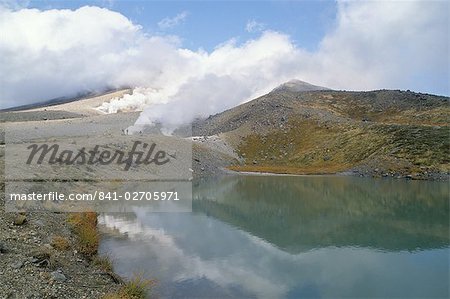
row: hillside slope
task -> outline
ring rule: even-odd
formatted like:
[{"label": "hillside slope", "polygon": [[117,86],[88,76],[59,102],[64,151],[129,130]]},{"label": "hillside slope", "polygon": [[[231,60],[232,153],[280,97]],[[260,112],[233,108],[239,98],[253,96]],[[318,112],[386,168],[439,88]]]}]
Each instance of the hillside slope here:
[{"label": "hillside slope", "polygon": [[202,120],[198,120],[193,123],[193,135],[209,136],[218,134],[234,147],[243,161],[241,165],[231,166],[232,170],[300,174],[334,173],[348,171],[354,171],[364,175],[422,178],[442,178],[447,176],[449,171],[449,132],[450,115],[449,98],[407,91],[385,90],[362,92],[334,91],[330,90],[300,91],[290,88],[277,88],[268,94],[229,110]]}]

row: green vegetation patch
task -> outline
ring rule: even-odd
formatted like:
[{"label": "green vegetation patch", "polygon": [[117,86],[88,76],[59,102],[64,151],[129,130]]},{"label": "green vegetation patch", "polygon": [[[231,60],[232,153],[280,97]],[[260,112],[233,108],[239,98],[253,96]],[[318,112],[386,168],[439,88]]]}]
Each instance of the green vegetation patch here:
[{"label": "green vegetation patch", "polygon": [[404,164],[411,165],[413,171],[419,171],[420,167],[442,171],[447,171],[449,162],[449,127],[417,126],[403,125],[319,122],[311,119],[307,120],[292,120],[285,127],[281,127],[266,134],[251,134],[244,138],[238,148],[238,152],[245,160],[244,165],[230,167],[231,169],[243,171],[252,171],[307,174],[318,173],[333,173],[346,170],[364,163],[370,160],[385,160],[394,161],[395,166],[389,165],[389,169],[404,168]]},{"label": "green vegetation patch", "polygon": [[393,125],[389,126],[380,126],[378,130],[383,134],[389,137],[388,141],[392,149],[390,153],[394,157],[407,160],[419,167],[426,167],[443,171],[449,171],[450,155],[450,127],[446,126],[441,127],[433,126],[410,126]]},{"label": "green vegetation patch", "polygon": [[328,173],[344,170],[383,150],[383,146],[386,142],[385,137],[372,129],[347,125],[341,125],[322,123],[306,120],[292,121],[283,129],[272,131],[265,135],[254,134],[247,136],[238,148],[239,154],[245,158],[245,164],[257,168],[267,168],[267,170],[278,168],[288,173]]}]

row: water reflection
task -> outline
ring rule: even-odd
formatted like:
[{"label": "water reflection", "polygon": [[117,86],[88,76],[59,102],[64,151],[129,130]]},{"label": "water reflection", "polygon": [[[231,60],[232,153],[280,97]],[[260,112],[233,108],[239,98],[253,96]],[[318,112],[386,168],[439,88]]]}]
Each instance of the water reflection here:
[{"label": "water reflection", "polygon": [[350,177],[280,177],[246,176],[224,178],[194,183],[193,214],[153,214],[137,209],[134,214],[117,214],[103,215],[100,219],[104,226],[116,232],[103,240],[100,250],[113,256],[118,273],[126,276],[143,271],[159,280],[157,292],[161,297],[258,298],[427,296],[447,297],[448,293],[449,216],[448,187],[447,183],[363,179]]}]

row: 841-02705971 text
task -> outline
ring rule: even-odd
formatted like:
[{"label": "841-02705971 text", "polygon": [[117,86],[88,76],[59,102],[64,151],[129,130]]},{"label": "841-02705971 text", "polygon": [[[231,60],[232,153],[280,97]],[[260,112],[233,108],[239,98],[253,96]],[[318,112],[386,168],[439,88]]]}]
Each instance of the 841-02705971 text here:
[{"label": "841-02705971 text", "polygon": [[178,196],[178,192],[174,191],[136,191],[132,192],[126,192],[122,193],[116,192],[99,192],[98,197],[99,200],[121,200],[121,199],[137,201],[142,200],[152,200],[156,201],[161,200],[161,201],[168,200],[175,200],[175,201],[179,200]]}]

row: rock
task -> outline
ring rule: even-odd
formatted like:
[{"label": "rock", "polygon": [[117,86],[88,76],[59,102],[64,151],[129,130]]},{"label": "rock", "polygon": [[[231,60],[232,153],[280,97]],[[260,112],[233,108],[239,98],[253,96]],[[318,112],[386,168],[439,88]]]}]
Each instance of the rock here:
[{"label": "rock", "polygon": [[20,214],[18,215],[17,216],[14,221],[14,225],[18,225],[19,226],[24,224],[27,220],[25,215]]},{"label": "rock", "polygon": [[31,263],[32,263],[39,267],[45,267],[49,265],[50,263],[50,254],[47,249],[41,248],[36,250],[31,253]]},{"label": "rock", "polygon": [[17,261],[11,264],[11,268],[15,269],[19,269],[23,267],[24,263],[23,261]]},{"label": "rock", "polygon": [[67,280],[67,277],[59,270],[55,271],[54,271],[50,273],[51,279],[55,281],[64,282]]},{"label": "rock", "polygon": [[7,250],[4,244],[0,242],[0,253],[7,253]]}]

